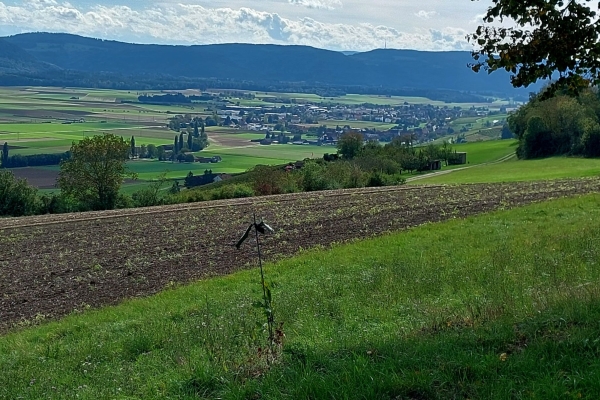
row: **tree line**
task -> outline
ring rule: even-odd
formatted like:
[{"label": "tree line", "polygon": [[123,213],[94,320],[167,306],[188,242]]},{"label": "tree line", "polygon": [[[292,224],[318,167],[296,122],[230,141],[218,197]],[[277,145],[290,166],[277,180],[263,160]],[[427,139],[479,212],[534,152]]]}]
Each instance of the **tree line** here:
[{"label": "tree line", "polygon": [[579,91],[578,96],[566,91],[555,91],[550,98],[544,91],[531,96],[530,101],[508,117],[508,125],[519,141],[517,152],[518,157],[525,159],[537,158],[558,155],[570,155],[592,157],[600,157],[600,95],[596,88],[589,88]]},{"label": "tree line", "polygon": [[25,167],[44,166],[59,165],[64,160],[70,158],[70,152],[66,152],[58,154],[45,154],[23,155],[18,154],[16,155],[9,155],[9,145],[5,142],[2,149],[1,160],[0,160],[2,168],[18,168]]}]

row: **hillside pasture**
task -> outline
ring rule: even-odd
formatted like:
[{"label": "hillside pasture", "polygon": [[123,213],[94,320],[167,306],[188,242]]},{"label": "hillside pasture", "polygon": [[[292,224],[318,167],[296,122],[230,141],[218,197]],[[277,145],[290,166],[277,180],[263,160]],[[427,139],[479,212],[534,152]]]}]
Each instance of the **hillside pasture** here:
[{"label": "hillside pasture", "polygon": [[494,141],[486,141],[451,145],[452,150],[458,152],[466,152],[468,165],[474,165],[496,161],[504,157],[515,154],[518,141],[514,140],[496,140]]},{"label": "hillside pasture", "polygon": [[442,183],[453,184],[492,182],[512,182],[562,179],[574,177],[591,177],[600,176],[600,159],[591,159],[572,157],[552,157],[552,158],[533,160],[519,160],[515,158],[499,163],[485,165],[454,171],[448,174],[436,175],[413,182],[421,184],[438,184]]}]

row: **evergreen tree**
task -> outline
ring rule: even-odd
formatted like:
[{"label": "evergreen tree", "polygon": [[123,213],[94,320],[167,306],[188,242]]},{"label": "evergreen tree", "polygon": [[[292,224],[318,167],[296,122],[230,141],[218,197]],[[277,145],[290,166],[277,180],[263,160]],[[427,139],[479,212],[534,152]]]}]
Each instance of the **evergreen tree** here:
[{"label": "evergreen tree", "polygon": [[178,152],[180,152],[184,147],[184,142],[183,133],[184,132],[180,133],[179,137]]},{"label": "evergreen tree", "polygon": [[200,135],[198,127],[198,121],[196,120],[194,124],[194,128],[193,135],[194,138],[198,138]]},{"label": "evergreen tree", "polygon": [[130,151],[132,159],[133,158],[135,158],[136,154],[136,148],[134,135],[133,137],[132,135],[130,143],[131,149]]},{"label": "evergreen tree", "polygon": [[189,150],[192,150],[193,146],[193,138],[192,134],[188,134],[187,137],[187,146]]},{"label": "evergreen tree", "polygon": [[173,150],[172,159],[175,160],[176,156],[179,151],[178,147],[179,145],[178,137],[176,134],[174,140],[174,145]]},{"label": "evergreen tree", "polygon": [[5,142],[3,146],[1,162],[2,164],[2,168],[6,168],[8,162],[9,154],[9,147],[7,142]]}]

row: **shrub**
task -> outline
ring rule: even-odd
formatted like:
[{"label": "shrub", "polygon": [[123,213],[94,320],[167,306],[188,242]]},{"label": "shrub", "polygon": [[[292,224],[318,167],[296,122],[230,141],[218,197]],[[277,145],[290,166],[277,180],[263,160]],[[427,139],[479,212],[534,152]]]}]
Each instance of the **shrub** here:
[{"label": "shrub", "polygon": [[13,173],[9,171],[0,171],[0,215],[5,216],[14,216],[33,215],[39,212],[41,205],[37,197],[37,189],[28,185],[26,179],[16,179]]},{"label": "shrub", "polygon": [[581,144],[584,155],[588,157],[596,157],[600,156],[600,124],[591,121],[585,125],[583,134],[581,140]]}]

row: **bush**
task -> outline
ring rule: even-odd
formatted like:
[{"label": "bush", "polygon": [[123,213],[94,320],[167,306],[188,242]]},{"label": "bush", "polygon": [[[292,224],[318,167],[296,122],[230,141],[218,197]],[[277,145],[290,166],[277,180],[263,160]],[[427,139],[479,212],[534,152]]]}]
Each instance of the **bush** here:
[{"label": "bush", "polygon": [[5,216],[13,216],[36,215],[40,210],[42,205],[37,196],[37,189],[28,185],[26,179],[16,179],[13,173],[9,171],[0,171],[0,215]]},{"label": "bush", "polygon": [[357,157],[354,161],[363,171],[368,172],[375,171],[380,171],[385,174],[395,174],[400,173],[401,169],[402,169],[399,163],[391,159],[378,156],[367,156],[365,157]]},{"label": "bush", "polygon": [[584,132],[581,139],[581,143],[583,154],[588,157],[596,157],[600,156],[600,124],[594,122],[590,122],[584,126]]},{"label": "bush", "polygon": [[212,200],[220,200],[238,198],[242,198],[251,197],[255,194],[252,188],[246,185],[242,184],[231,184],[229,185],[224,185],[216,189],[214,189],[206,193],[208,197]]},{"label": "bush", "polygon": [[286,178],[286,172],[280,169],[274,169],[274,168],[262,165],[258,165],[250,171],[253,191],[256,195],[271,195],[284,193],[283,188],[283,184]]},{"label": "bush", "polygon": [[384,174],[378,171],[374,171],[369,174],[367,182],[367,186],[370,187],[377,187],[386,186],[386,178]]},{"label": "bush", "polygon": [[303,191],[313,191],[324,190],[328,189],[327,179],[325,179],[326,173],[326,167],[322,164],[318,163],[314,161],[308,161],[300,171],[300,174],[302,178],[302,185]]},{"label": "bush", "polygon": [[89,207],[72,197],[64,194],[52,194],[41,196],[40,201],[41,205],[39,211],[42,214],[55,214],[90,211]]},{"label": "bush", "polygon": [[523,138],[517,150],[517,155],[521,158],[536,158],[548,156],[553,154],[552,137],[551,133],[546,126],[541,118],[536,116],[529,119]]}]

